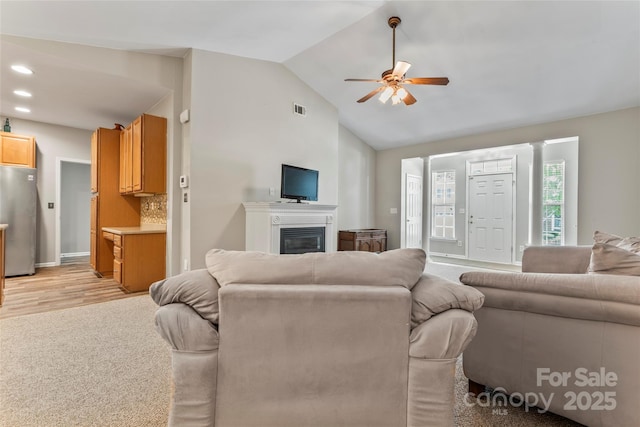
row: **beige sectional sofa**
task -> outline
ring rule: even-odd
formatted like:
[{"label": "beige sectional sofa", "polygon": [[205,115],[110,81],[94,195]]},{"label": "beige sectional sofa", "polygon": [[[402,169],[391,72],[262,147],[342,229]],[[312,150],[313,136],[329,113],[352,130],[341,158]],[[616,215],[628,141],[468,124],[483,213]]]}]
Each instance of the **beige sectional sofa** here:
[{"label": "beige sectional sofa", "polygon": [[296,255],[270,255],[262,253],[213,250],[207,254],[207,269],[192,271],[153,284],[149,292],[159,307],[156,317],[157,332],[171,345],[174,389],[169,424],[176,426],[324,426],[453,426],[455,360],[475,335],[476,323],[472,312],[481,306],[484,297],[479,291],[424,273],[426,253],[417,249],[401,249],[381,253],[345,252]]},{"label": "beige sectional sofa", "polygon": [[[589,426],[638,426],[640,398],[640,277],[617,274],[598,274],[588,269],[620,273],[607,261],[610,253],[618,249],[597,241],[593,247],[533,247],[525,249],[521,273],[497,272],[467,272],[460,277],[461,282],[482,292],[485,296],[484,306],[474,314],[478,321],[478,335],[465,351],[463,358],[464,372],[470,380],[470,388],[477,394],[482,390],[476,385],[484,385],[525,399],[532,406],[522,405],[528,410],[548,410]],[[627,273],[631,267],[628,262],[623,268]],[[629,254],[623,254],[624,259],[629,259]]]}]

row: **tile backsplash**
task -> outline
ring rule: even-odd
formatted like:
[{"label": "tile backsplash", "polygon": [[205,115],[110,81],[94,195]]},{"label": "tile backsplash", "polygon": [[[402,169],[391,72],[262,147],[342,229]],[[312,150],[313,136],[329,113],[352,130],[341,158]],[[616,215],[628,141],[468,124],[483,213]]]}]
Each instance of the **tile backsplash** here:
[{"label": "tile backsplash", "polygon": [[157,195],[141,198],[140,202],[141,204],[141,217],[140,224],[166,224],[167,212],[167,197],[165,193],[161,195]]}]

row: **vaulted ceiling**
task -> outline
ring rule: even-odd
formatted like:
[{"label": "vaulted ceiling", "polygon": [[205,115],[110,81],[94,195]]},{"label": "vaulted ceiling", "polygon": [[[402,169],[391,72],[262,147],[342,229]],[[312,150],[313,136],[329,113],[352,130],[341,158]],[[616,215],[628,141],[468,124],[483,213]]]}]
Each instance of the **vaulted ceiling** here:
[{"label": "vaulted ceiling", "polygon": [[[0,1],[0,35],[59,41],[181,57],[190,48],[280,62],[338,108],[340,123],[377,150],[609,111],[640,105],[640,2],[630,1],[260,1]],[[88,129],[134,117],[165,96],[165,90],[92,70],[9,42],[5,36],[0,47],[0,115]],[[419,101],[412,106],[381,104],[375,97],[360,105],[355,101],[376,88],[376,83],[344,82],[345,78],[377,78],[392,65],[392,32],[386,22],[391,15],[403,19],[396,33],[396,58],[412,63],[406,77],[445,76],[451,80],[448,86],[410,86],[410,91]],[[20,101],[12,92],[24,82],[8,68],[16,61],[28,63],[40,70],[28,88],[34,93],[29,114],[13,111]]]}]

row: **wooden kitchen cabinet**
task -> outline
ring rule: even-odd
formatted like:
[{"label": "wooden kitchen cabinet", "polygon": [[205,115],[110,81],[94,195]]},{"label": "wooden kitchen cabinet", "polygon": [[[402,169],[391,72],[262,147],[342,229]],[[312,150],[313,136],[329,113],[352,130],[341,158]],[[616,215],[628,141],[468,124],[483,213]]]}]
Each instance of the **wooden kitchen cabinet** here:
[{"label": "wooden kitchen cabinet", "polygon": [[165,263],[166,233],[130,233],[122,235],[104,232],[104,239],[113,241],[113,279],[129,292],[147,291],[151,284],[165,277],[166,261]]},{"label": "wooden kitchen cabinet", "polygon": [[97,231],[97,220],[98,222],[97,213],[97,196],[92,196],[90,202],[90,264],[93,269],[97,271]]},{"label": "wooden kitchen cabinet", "polygon": [[130,124],[121,131],[120,138],[120,165],[119,186],[119,190],[121,194],[131,193],[133,188],[132,185],[132,124]]},{"label": "wooden kitchen cabinet", "polygon": [[338,242],[338,251],[357,251],[380,252],[386,251],[387,232],[383,229],[358,229],[356,230],[345,230],[339,231]]},{"label": "wooden kitchen cabinet", "polygon": [[125,128],[121,142],[120,183],[119,187],[122,194],[131,194],[135,195],[148,194],[166,194],[166,164],[167,122],[166,118],[151,115],[143,114]]},{"label": "wooden kitchen cabinet", "polygon": [[0,132],[0,164],[10,166],[14,166],[34,168],[36,167],[36,146],[35,137],[19,135],[7,132]]},{"label": "wooden kitchen cabinet", "polygon": [[91,189],[94,194],[91,200],[90,211],[90,262],[93,269],[101,276],[110,276],[113,272],[113,249],[109,242],[101,237],[102,226],[138,226],[140,222],[140,202],[139,198],[121,197],[119,190],[120,150],[120,129],[113,129],[99,128],[93,133],[91,141]]},{"label": "wooden kitchen cabinet", "polygon": [[98,190],[98,171],[99,167],[98,160],[98,141],[99,129],[92,134],[91,141],[91,165],[90,174],[91,182],[90,191],[95,194]]}]

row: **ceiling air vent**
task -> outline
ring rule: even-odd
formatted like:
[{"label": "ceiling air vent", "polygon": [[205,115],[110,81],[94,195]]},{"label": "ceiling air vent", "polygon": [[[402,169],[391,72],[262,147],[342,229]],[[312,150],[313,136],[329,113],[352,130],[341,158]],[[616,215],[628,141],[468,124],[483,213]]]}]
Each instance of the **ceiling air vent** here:
[{"label": "ceiling air vent", "polygon": [[305,106],[295,103],[293,103],[293,110],[294,114],[299,115],[303,117],[306,117],[306,112],[307,108]]}]

